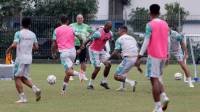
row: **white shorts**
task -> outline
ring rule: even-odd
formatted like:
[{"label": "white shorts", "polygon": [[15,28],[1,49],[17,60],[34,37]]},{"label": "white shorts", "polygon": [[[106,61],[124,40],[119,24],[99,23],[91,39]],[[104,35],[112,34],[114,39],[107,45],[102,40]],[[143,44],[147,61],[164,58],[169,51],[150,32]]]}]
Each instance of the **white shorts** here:
[{"label": "white shorts", "polygon": [[124,57],[122,61],[118,66],[115,74],[117,75],[121,75],[126,76],[126,72],[127,74],[135,64],[135,63],[137,59],[137,57]]},{"label": "white shorts", "polygon": [[148,55],[146,66],[146,75],[149,79],[151,77],[158,78],[163,74],[163,70],[165,65],[166,60],[156,58],[149,56]]},{"label": "white shorts", "polygon": [[177,52],[172,54],[176,57],[177,61],[183,61],[184,57],[183,52]]},{"label": "white shorts", "polygon": [[23,64],[15,63],[14,72],[14,76],[17,77],[23,77],[27,79],[31,79],[29,78],[30,68],[31,64]]},{"label": "white shorts", "polygon": [[65,71],[68,70],[68,69],[73,67],[73,63],[75,59],[76,55],[76,51],[75,48],[71,48],[73,49],[69,49],[65,51],[61,52],[60,51],[60,56],[61,62],[64,66]]},{"label": "white shorts", "polygon": [[110,54],[103,50],[101,51],[97,51],[91,50],[89,47],[89,52],[90,60],[93,65],[93,66],[98,67],[102,66],[101,65],[101,63],[103,63],[107,61],[109,59],[110,55]]}]

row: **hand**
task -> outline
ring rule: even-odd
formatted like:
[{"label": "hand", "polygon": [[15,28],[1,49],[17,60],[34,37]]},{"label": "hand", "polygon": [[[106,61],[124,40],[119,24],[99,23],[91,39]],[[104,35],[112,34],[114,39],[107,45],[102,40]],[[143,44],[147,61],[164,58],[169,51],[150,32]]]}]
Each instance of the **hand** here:
[{"label": "hand", "polygon": [[136,66],[138,71],[141,73],[143,73],[143,70],[139,67],[141,66]]},{"label": "hand", "polygon": [[77,56],[78,55],[81,53],[81,49],[78,49],[76,52]]}]

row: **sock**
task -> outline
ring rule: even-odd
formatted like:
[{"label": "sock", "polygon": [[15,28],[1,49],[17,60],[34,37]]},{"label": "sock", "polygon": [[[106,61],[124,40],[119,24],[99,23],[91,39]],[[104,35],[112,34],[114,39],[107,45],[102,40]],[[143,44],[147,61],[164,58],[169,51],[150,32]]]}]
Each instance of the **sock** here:
[{"label": "sock", "polygon": [[125,82],[130,84],[131,83],[131,79],[130,81],[127,77],[125,80]]},{"label": "sock", "polygon": [[89,85],[93,85],[93,81],[95,80],[91,79],[90,78],[88,86]]},{"label": "sock", "polygon": [[35,93],[40,90],[37,86],[33,85],[32,87],[32,91]]},{"label": "sock", "polygon": [[120,82],[120,88],[125,88],[125,82]]},{"label": "sock", "polygon": [[191,77],[187,77],[187,80],[190,85],[192,82]]},{"label": "sock", "polygon": [[107,83],[107,77],[104,77],[102,81],[102,83]]},{"label": "sock", "polygon": [[165,92],[162,92],[161,95],[160,95],[162,99],[167,100],[168,98]]},{"label": "sock", "polygon": [[75,71],[73,71],[73,75],[75,76],[79,76],[79,72]]},{"label": "sock", "polygon": [[63,89],[61,90],[66,91],[67,89],[68,83],[64,82],[63,83]]},{"label": "sock", "polygon": [[155,109],[157,109],[161,108],[161,102],[159,101],[160,102],[155,102]]},{"label": "sock", "polygon": [[26,100],[26,96],[25,96],[24,92],[23,92],[19,94],[20,99],[22,100]]}]

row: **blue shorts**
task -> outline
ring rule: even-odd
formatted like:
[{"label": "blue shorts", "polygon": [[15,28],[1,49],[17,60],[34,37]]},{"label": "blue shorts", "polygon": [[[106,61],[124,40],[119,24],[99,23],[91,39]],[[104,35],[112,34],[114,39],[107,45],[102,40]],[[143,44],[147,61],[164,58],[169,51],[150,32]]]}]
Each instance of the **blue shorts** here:
[{"label": "blue shorts", "polygon": [[110,56],[110,54],[109,54],[105,51],[104,50],[100,51],[96,51],[92,50],[89,48],[89,52],[90,60],[94,67],[101,67],[101,63],[103,63],[107,61],[108,61],[108,60]]},{"label": "blue shorts", "polygon": [[124,57],[122,61],[118,66],[115,74],[117,75],[121,75],[126,76],[126,72],[127,74],[135,64],[135,63],[137,59],[137,57]]},{"label": "blue shorts", "polygon": [[23,64],[15,63],[14,70],[14,76],[17,77],[23,77],[27,79],[31,79],[29,78],[30,68],[31,64]]},{"label": "blue shorts", "polygon": [[76,55],[76,51],[74,47],[73,49],[69,49],[65,51],[61,52],[60,53],[61,64],[65,65],[64,66],[65,71],[68,70],[68,69],[73,67],[73,63],[75,59]]},{"label": "blue shorts", "polygon": [[158,78],[163,74],[163,70],[165,65],[166,60],[162,59],[155,58],[150,56],[148,56],[146,66],[146,75],[149,79],[151,77]]}]

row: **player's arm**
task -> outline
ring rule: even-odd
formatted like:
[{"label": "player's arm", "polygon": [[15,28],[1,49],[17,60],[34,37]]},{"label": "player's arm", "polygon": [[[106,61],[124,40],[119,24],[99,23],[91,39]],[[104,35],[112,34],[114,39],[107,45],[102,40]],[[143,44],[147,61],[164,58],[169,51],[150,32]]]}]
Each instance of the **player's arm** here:
[{"label": "player's arm", "polygon": [[101,32],[97,31],[93,33],[92,33],[90,37],[87,38],[85,42],[81,45],[80,50],[84,49],[89,42],[93,41],[93,40],[101,37],[100,33]]},{"label": "player's arm", "polygon": [[120,39],[116,40],[115,44],[115,48],[110,57],[109,60],[113,58],[113,57],[118,55],[120,52],[121,48],[121,44],[119,40]]},{"label": "player's arm", "polygon": [[52,43],[51,50],[53,59],[54,58],[56,57],[57,48],[56,37],[56,32],[54,30],[53,34]]},{"label": "player's arm", "polygon": [[14,36],[14,40],[12,44],[7,48],[6,53],[6,54],[10,53],[10,52],[12,49],[17,47],[17,43],[19,43],[20,37],[20,32],[18,32],[20,31],[16,32]]},{"label": "player's arm", "polygon": [[33,50],[38,50],[39,48],[38,42],[36,36],[34,37]]},{"label": "player's arm", "polygon": [[137,58],[136,64],[134,65],[139,66],[141,62],[140,60],[146,51],[147,47],[148,47],[151,35],[151,31],[152,31],[150,26],[147,24],[146,27],[146,32],[144,41],[142,45],[141,49]]},{"label": "player's arm", "polygon": [[17,43],[15,42],[14,42],[7,48],[6,53],[7,54],[9,54],[10,53],[12,49],[17,47]]}]

